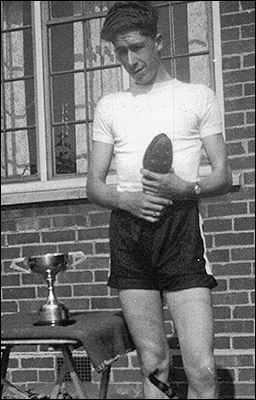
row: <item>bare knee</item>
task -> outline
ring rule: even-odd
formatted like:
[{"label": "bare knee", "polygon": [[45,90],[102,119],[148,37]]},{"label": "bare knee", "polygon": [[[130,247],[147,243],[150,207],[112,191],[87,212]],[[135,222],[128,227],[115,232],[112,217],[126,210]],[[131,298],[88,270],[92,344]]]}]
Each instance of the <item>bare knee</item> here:
[{"label": "bare knee", "polygon": [[148,375],[156,370],[158,370],[160,374],[168,374],[169,368],[170,358],[168,345],[161,347],[154,344],[146,347],[140,352],[140,357],[142,374],[146,377],[148,377]]},{"label": "bare knee", "polygon": [[186,371],[188,379],[190,383],[196,382],[200,382],[207,385],[209,384],[213,384],[216,380],[216,369],[213,357],[208,359],[206,359],[202,360],[192,367],[187,368],[187,371]]}]

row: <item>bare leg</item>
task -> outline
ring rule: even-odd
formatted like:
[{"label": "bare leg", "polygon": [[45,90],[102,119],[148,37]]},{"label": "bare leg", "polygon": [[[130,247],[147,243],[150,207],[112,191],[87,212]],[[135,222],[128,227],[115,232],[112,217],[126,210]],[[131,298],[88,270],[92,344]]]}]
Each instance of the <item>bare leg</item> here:
[{"label": "bare leg", "polygon": [[189,382],[188,395],[188,399],[218,399],[217,388],[217,382],[213,351],[213,320],[210,289],[205,288],[195,288],[176,292],[170,292],[166,293],[166,298],[178,335],[184,367]]},{"label": "bare leg", "polygon": [[167,399],[168,397],[151,383],[148,378],[148,375],[158,369],[159,371],[158,378],[167,384],[169,369],[169,349],[164,328],[163,315],[163,307],[159,291],[147,290],[122,290],[119,295],[124,315],[137,350],[142,373],[143,385],[145,399]]}]

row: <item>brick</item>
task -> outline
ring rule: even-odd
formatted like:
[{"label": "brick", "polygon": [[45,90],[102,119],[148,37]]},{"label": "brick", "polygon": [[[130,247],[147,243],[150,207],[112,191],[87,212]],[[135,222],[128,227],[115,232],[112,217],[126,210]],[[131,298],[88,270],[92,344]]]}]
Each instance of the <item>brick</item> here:
[{"label": "brick", "polygon": [[241,98],[230,100],[226,100],[225,103],[225,108],[227,112],[237,111],[248,110],[254,109],[255,105],[255,102],[254,97],[244,97],[246,98]]},{"label": "brick", "polygon": [[86,311],[90,309],[90,299],[86,298],[80,299],[82,298],[73,299],[75,298],[69,298],[65,300],[65,306],[71,311]]},{"label": "brick", "polygon": [[253,233],[227,233],[225,234],[216,234],[215,237],[215,243],[216,247],[231,246],[237,246],[252,245],[254,242],[254,237]]},{"label": "brick", "polygon": [[109,226],[110,212],[104,212],[106,213],[102,213],[90,214],[91,224],[91,226],[95,227],[104,226]]},{"label": "brick", "polygon": [[225,124],[226,128],[236,127],[240,125],[240,126],[244,125],[244,114],[242,113],[226,113],[225,116]]},{"label": "brick", "polygon": [[91,299],[92,309],[109,309],[107,310],[114,309],[119,309],[120,307],[120,303],[118,298],[100,297],[96,298],[93,298]]},{"label": "brick", "polygon": [[226,204],[219,204],[209,205],[208,209],[209,217],[221,216],[222,214],[223,216],[232,215],[247,214],[247,203],[245,202],[238,202],[240,203]]},{"label": "brick", "polygon": [[227,14],[229,14],[233,12],[238,12],[240,9],[239,5],[239,1],[231,1],[233,2],[227,1],[221,1],[220,4],[220,10],[221,14],[229,13]]},{"label": "brick", "polygon": [[64,230],[66,231],[61,231],[43,232],[42,235],[42,240],[44,243],[65,242],[71,242],[75,241],[75,231],[69,230],[68,231]]},{"label": "brick", "polygon": [[224,264],[225,265],[219,264],[221,265],[215,264],[213,266],[213,270],[214,276],[225,276],[230,277],[228,276],[243,275],[249,275],[252,273],[251,268],[252,270],[251,265],[250,263],[245,263],[244,261],[244,263]]},{"label": "brick", "polygon": [[7,232],[15,232],[16,230],[16,221],[12,220],[1,220],[1,231],[2,233]]},{"label": "brick", "polygon": [[1,275],[1,287],[16,286],[20,286],[20,275],[16,274],[18,275]]},{"label": "brick", "polygon": [[243,67],[245,68],[250,67],[254,67],[255,63],[255,54],[247,54],[249,55],[245,55],[243,61]]},{"label": "brick", "polygon": [[107,228],[91,228],[93,229],[79,230],[78,231],[78,239],[79,241],[88,240],[107,239],[109,236],[109,229]]},{"label": "brick", "polygon": [[58,283],[63,283],[61,284],[68,283],[72,284],[77,283],[88,282],[92,282],[93,276],[91,271],[66,271],[63,273],[58,275]]},{"label": "brick", "polygon": [[255,369],[253,368],[243,368],[245,369],[238,370],[238,381],[241,381],[246,382],[244,381],[251,382],[255,382]]},{"label": "brick", "polygon": [[244,155],[246,153],[246,149],[244,144],[241,142],[237,142],[239,143],[228,143],[227,146],[227,151],[229,156],[238,155]]},{"label": "brick", "polygon": [[254,124],[255,122],[255,112],[247,112],[246,115],[246,124]]},{"label": "brick", "polygon": [[43,304],[45,304],[47,296],[45,294],[44,299],[40,300],[36,299],[37,300],[29,300],[29,302],[26,298],[23,302],[20,298],[19,301],[19,311],[22,312],[37,312]]},{"label": "brick", "polygon": [[204,231],[207,232],[218,232],[231,231],[232,229],[232,220],[230,219],[213,219],[211,220],[204,220]]},{"label": "brick", "polygon": [[248,142],[248,152],[250,153],[254,153],[255,155],[255,140],[252,140]]},{"label": "brick", "polygon": [[49,253],[57,253],[57,247],[53,245],[42,245],[38,246],[34,245],[36,246],[23,246],[22,251],[23,254],[21,255],[24,257],[41,255]]},{"label": "brick", "polygon": [[[253,306],[237,306],[233,311],[233,317],[239,319],[254,319],[255,317],[255,307]],[[253,288],[254,290],[254,287]]]},{"label": "brick", "polygon": [[227,86],[227,84],[224,88],[224,95],[225,99],[238,97],[242,97],[243,95],[243,88],[242,84],[235,84],[237,85],[233,85]]},{"label": "brick", "polygon": [[[58,246],[58,251],[61,253],[65,253],[82,251],[85,255],[92,255],[93,253],[93,247],[92,243],[69,243],[61,244],[61,242]],[[87,263],[87,260],[84,260],[86,261],[80,264],[77,264],[76,269],[83,268],[85,268]]]},{"label": "brick", "polygon": [[53,358],[51,357],[40,357],[42,358],[36,357],[32,357],[34,358],[21,358],[21,367],[29,369],[30,368],[54,368]]},{"label": "brick", "polygon": [[86,263],[86,267],[91,270],[99,269],[101,270],[105,269],[109,270],[110,261],[110,257],[108,256],[98,256],[94,257],[87,257]]},{"label": "brick", "polygon": [[247,127],[225,129],[227,130],[224,132],[226,133],[226,137],[227,141],[239,140],[243,140],[247,139],[254,138],[255,132],[255,128],[252,126],[245,126]]},{"label": "brick", "polygon": [[25,274],[27,273],[22,274],[21,277],[22,285],[40,285],[45,284],[45,281],[41,274],[36,273],[32,272],[34,273]]},{"label": "brick", "polygon": [[254,40],[250,39],[246,40],[246,39],[238,41],[238,40],[226,42],[222,43],[222,51],[225,56],[227,55],[231,55],[249,53],[253,53],[255,50],[255,44]]},{"label": "brick", "polygon": [[251,384],[247,383],[245,384],[237,384],[235,385],[236,397],[238,399],[254,399],[255,397],[255,384]]},{"label": "brick", "polygon": [[238,27],[229,28],[223,29],[221,31],[221,41],[224,42],[236,40],[239,40],[240,36],[240,31]]},{"label": "brick", "polygon": [[18,304],[14,301],[3,301],[2,299],[1,304],[1,311],[3,314],[6,313],[11,313],[18,312]]},{"label": "brick", "polygon": [[240,4],[241,2],[241,6],[242,10],[246,10],[255,9],[255,2],[253,1],[241,1]]},{"label": "brick", "polygon": [[237,13],[225,15],[222,15],[221,20],[221,26],[224,27],[228,27],[237,26],[254,23],[255,19],[255,13],[253,12],[240,12],[242,13]]},{"label": "brick", "polygon": [[7,247],[2,247],[1,250],[1,259],[4,260],[13,260],[15,258],[19,258],[20,256],[20,248],[18,247],[11,247],[5,248]]},{"label": "brick", "polygon": [[95,271],[95,282],[107,282],[108,276],[108,271],[104,270],[102,271]]},{"label": "brick", "polygon": [[238,333],[249,333],[253,334],[254,330],[254,325],[253,321],[245,321],[239,320],[235,321],[223,320],[218,320],[214,321],[214,328],[216,333],[227,333],[231,334]]},{"label": "brick", "polygon": [[246,248],[242,249],[232,249],[231,252],[231,260],[234,261],[239,261],[244,260],[244,261],[248,260],[252,260],[252,262],[255,258],[255,249],[253,248]]},{"label": "brick", "polygon": [[211,250],[213,251],[208,251],[208,255],[211,262],[226,262],[230,261],[230,257],[229,250]]},{"label": "brick", "polygon": [[[255,173],[253,172],[245,172],[244,175],[244,184],[247,185],[255,185]],[[250,223],[248,220],[248,224],[250,227]]]},{"label": "brick", "polygon": [[244,87],[244,92],[245,96],[250,96],[255,95],[255,83],[247,83],[249,84],[245,84]]},{"label": "brick", "polygon": [[44,229],[48,229],[53,227],[53,225],[52,218],[48,218],[44,217],[46,218],[38,218],[38,228],[40,231]]},{"label": "brick", "polygon": [[69,206],[63,202],[50,202],[52,203],[37,205],[34,209],[34,213],[36,217],[41,216],[47,216],[47,217],[51,215],[68,215],[69,213]]},{"label": "brick", "polygon": [[12,382],[22,382],[26,383],[30,382],[34,382],[38,381],[38,378],[37,371],[32,370],[28,370],[22,369],[24,370],[16,371],[12,371],[11,375],[12,377]]},{"label": "brick", "polygon": [[215,306],[218,305],[235,305],[240,304],[240,305],[244,304],[248,304],[248,293],[244,292],[235,292],[231,293],[227,292],[229,293],[213,293],[212,297],[213,299],[213,303]]},{"label": "brick", "polygon": [[55,372],[53,371],[43,370],[39,370],[38,373],[39,378],[39,382],[55,382]]},{"label": "brick", "polygon": [[105,285],[95,284],[90,285],[86,284],[80,285],[73,285],[73,292],[75,297],[79,297],[84,296],[82,297],[88,296],[92,297],[93,296],[103,296],[108,294],[108,288],[106,284]]},{"label": "brick", "polygon": [[224,82],[225,86],[227,83],[228,85],[236,83],[249,82],[253,82],[255,78],[254,77],[255,72],[253,68],[249,69],[246,69],[235,71],[226,72],[225,70],[223,73]]},{"label": "brick", "polygon": [[[254,40],[255,36],[255,25],[253,24],[254,25],[249,25],[243,26],[241,27],[242,39],[249,38],[253,38]],[[246,51],[245,52],[246,54]]]},{"label": "brick", "polygon": [[214,307],[213,309],[214,315],[214,319],[217,320],[226,319],[230,319],[231,315],[231,312],[230,307]]},{"label": "brick", "polygon": [[72,216],[66,215],[62,215],[60,216],[55,216],[52,218],[53,226],[57,228],[71,227],[75,226],[75,218],[72,214]]},{"label": "brick", "polygon": [[17,359],[11,358],[10,356],[8,366],[9,369],[18,369],[19,365],[19,360]]},{"label": "brick", "polygon": [[37,219],[33,218],[25,218],[17,221],[17,231],[37,231],[38,229],[38,223]]},{"label": "brick", "polygon": [[219,337],[215,336],[214,341],[214,348],[217,349],[231,349],[230,338],[225,336],[221,336]]},{"label": "brick", "polygon": [[254,230],[255,228],[255,221],[254,217],[245,217],[241,218],[235,218],[234,221],[234,227],[235,231],[247,231]]},{"label": "brick", "polygon": [[95,250],[96,254],[109,254],[110,250],[109,246],[109,242],[99,242],[95,243]]},{"label": "brick", "polygon": [[230,279],[230,289],[233,290],[252,290],[254,289],[254,285],[255,283],[254,278],[237,278],[236,276],[236,279]]},{"label": "brick", "polygon": [[35,288],[31,287],[22,288],[16,287],[17,288],[13,288],[7,289],[9,288],[4,288],[2,289],[3,295],[2,293],[3,299],[27,299],[32,299],[36,297],[35,294]]},{"label": "brick", "polygon": [[78,227],[91,227],[92,223],[91,218],[89,214],[85,214],[87,215],[76,215],[75,218],[75,225]]},{"label": "brick", "polygon": [[33,232],[35,233],[24,233],[24,232],[21,234],[17,234],[7,235],[8,244],[11,245],[25,244],[28,243],[28,244],[33,243],[38,243],[40,242],[40,238],[39,233]]},{"label": "brick", "polygon": [[227,290],[227,283],[226,279],[218,279],[218,286],[212,289],[213,292],[223,292]]}]

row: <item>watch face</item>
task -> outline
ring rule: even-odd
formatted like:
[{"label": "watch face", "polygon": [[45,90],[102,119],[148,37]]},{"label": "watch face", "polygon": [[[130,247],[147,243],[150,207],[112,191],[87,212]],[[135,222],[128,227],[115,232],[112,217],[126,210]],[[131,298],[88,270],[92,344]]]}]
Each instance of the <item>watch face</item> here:
[{"label": "watch face", "polygon": [[196,195],[199,195],[201,192],[201,188],[199,184],[197,183],[195,186],[194,190]]}]

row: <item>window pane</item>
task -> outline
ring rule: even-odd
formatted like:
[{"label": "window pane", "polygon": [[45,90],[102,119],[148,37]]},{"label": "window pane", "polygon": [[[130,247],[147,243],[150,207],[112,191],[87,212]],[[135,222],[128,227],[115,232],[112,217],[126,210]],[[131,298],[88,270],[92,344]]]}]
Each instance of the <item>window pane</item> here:
[{"label": "window pane", "polygon": [[13,129],[19,127],[23,127],[30,126],[35,124],[34,94],[34,83],[32,79],[31,80],[10,82],[4,85],[5,91],[5,107],[6,129]]},{"label": "window pane", "polygon": [[210,59],[208,55],[202,55],[204,56],[199,56],[179,58],[175,60],[176,77],[180,80],[185,82],[198,83],[207,84],[205,85],[210,86],[211,82],[210,67]]},{"label": "window pane", "polygon": [[3,30],[16,28],[21,27],[28,25],[31,25],[31,2],[29,1],[4,1],[3,4],[3,26],[2,28]]},{"label": "window pane", "polygon": [[116,54],[115,53],[112,44],[105,42],[100,41],[100,34],[102,27],[103,19],[94,19],[96,20],[91,20],[86,23],[86,50],[87,68],[90,68],[103,66],[117,64]]},{"label": "window pane", "polygon": [[54,130],[54,155],[55,171],[55,175],[71,174],[76,173],[86,173],[88,170],[88,141],[89,133],[85,124],[76,124],[78,125],[71,124],[73,125],[56,127]]},{"label": "window pane", "polygon": [[84,73],[77,73],[75,74],[67,74],[53,77],[52,80],[53,106],[53,119],[54,123],[57,123],[67,121],[72,121],[85,120],[86,116],[85,94],[85,90]]},{"label": "window pane", "polygon": [[35,138],[35,132],[34,128],[29,130],[24,130],[7,132],[5,135],[2,132],[1,139],[1,151],[2,155],[1,160],[1,176],[4,178],[21,176],[22,177],[36,174],[37,170],[36,163],[37,155],[36,157]]},{"label": "window pane", "polygon": [[92,71],[88,73],[88,88],[89,110],[89,114],[91,119],[93,116],[93,111],[97,103],[101,97],[105,94],[114,92],[122,90],[122,74],[121,69],[119,66],[118,68],[101,70],[96,71]]},{"label": "window pane", "polygon": [[[37,143],[35,127],[35,105],[33,55],[33,47],[31,19],[31,2],[25,1],[7,1],[2,3],[2,23],[1,27],[2,31],[2,58],[1,101],[1,153],[2,157],[1,166],[1,176],[4,178],[21,178],[37,173]],[[6,28],[9,32],[5,32]]]},{"label": "window pane", "polygon": [[174,24],[174,34],[175,54],[185,54],[199,52],[208,50],[208,22],[207,15],[206,2],[194,2],[186,4],[187,3],[175,5],[173,8]]},{"label": "window pane", "polygon": [[25,29],[27,30],[13,32],[9,33],[4,33],[2,36],[2,41],[3,63],[4,73],[5,79],[14,79],[22,77],[29,76],[33,75],[33,62],[31,62],[31,58],[28,63],[28,57],[30,57],[32,49],[32,37],[31,30]]}]

